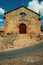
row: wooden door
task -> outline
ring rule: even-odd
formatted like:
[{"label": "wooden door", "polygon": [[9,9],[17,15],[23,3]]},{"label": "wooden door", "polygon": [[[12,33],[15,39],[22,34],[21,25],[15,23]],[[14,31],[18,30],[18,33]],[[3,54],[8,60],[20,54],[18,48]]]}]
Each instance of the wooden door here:
[{"label": "wooden door", "polygon": [[26,34],[26,25],[22,23],[21,25],[20,23],[19,29],[19,33],[22,34]]}]

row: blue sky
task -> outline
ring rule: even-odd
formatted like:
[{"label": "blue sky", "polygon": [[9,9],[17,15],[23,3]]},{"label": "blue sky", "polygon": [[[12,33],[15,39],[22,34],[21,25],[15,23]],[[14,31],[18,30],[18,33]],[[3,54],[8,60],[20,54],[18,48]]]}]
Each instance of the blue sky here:
[{"label": "blue sky", "polygon": [[[22,5],[22,1],[24,4],[24,6],[28,7],[28,2],[31,2],[33,0],[0,0],[0,8],[1,6],[4,10],[9,11],[13,9]],[[39,0],[38,0],[40,4],[41,1],[43,1],[43,0]]]},{"label": "blue sky", "polygon": [[4,11],[8,11],[7,12],[17,8],[20,6],[24,5],[26,7],[31,9],[37,13],[39,14],[39,9],[40,11],[40,16],[43,21],[43,0],[0,0],[0,27],[2,27],[3,29],[4,25],[4,21],[3,17],[4,15]]}]

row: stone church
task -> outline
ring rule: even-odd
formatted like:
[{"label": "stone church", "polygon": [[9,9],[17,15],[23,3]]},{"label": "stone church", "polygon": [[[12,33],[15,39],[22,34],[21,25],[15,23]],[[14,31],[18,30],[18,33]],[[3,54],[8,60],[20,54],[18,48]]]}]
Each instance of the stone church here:
[{"label": "stone church", "polygon": [[9,12],[5,13],[5,17],[4,24],[5,28],[4,28],[6,33],[11,33],[21,35],[21,34],[24,35],[24,34],[30,36],[32,34],[34,34],[36,36],[40,35],[40,20],[39,19],[40,15],[25,7],[21,7],[23,6],[20,7]]},{"label": "stone church", "polygon": [[[23,6],[20,7],[15,9],[11,11],[5,13],[4,18],[5,18],[4,21],[4,33],[7,34],[13,34],[15,39],[13,42],[14,46],[13,44],[14,48],[20,48],[29,46],[33,45],[37,43],[36,39],[38,38],[36,37],[39,37],[41,32],[40,29],[40,19],[39,21],[40,15],[31,10],[30,9]],[[12,38],[13,38],[13,37],[12,36]]]}]

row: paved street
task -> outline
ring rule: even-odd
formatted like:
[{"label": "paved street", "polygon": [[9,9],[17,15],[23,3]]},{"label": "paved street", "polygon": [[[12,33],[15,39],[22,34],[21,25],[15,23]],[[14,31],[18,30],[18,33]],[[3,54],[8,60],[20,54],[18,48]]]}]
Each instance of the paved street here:
[{"label": "paved street", "polygon": [[22,56],[17,58],[13,58],[4,60],[0,60],[0,65],[43,65],[43,53],[41,52],[42,53],[38,52],[40,53],[36,53],[29,55],[30,54]]},{"label": "paved street", "polygon": [[31,54],[39,52],[43,52],[43,41],[42,43],[29,47],[21,49],[8,51],[4,52],[0,52],[0,60],[8,59],[12,58],[16,58],[27,54]]}]

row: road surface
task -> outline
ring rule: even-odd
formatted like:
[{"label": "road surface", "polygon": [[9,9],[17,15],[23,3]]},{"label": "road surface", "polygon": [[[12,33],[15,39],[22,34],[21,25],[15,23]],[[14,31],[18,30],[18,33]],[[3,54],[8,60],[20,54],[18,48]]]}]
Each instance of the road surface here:
[{"label": "road surface", "polygon": [[24,48],[16,50],[12,50],[8,51],[0,52],[0,60],[8,59],[12,58],[16,58],[27,54],[31,54],[39,52],[43,52],[43,41],[42,43],[29,47]]}]

